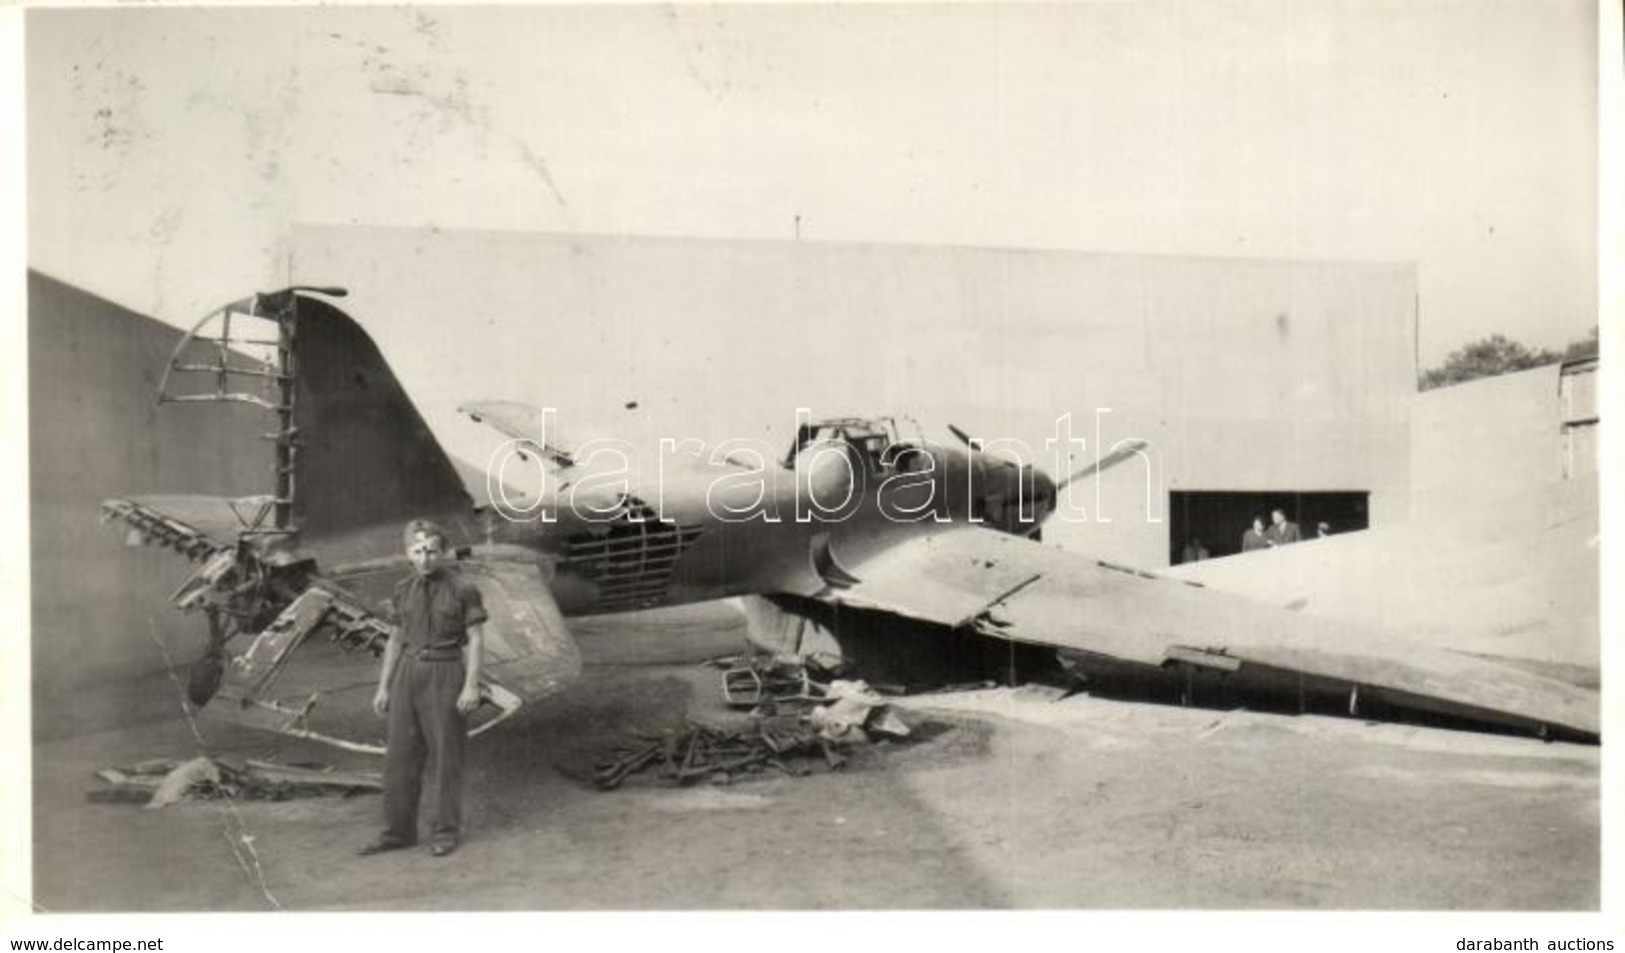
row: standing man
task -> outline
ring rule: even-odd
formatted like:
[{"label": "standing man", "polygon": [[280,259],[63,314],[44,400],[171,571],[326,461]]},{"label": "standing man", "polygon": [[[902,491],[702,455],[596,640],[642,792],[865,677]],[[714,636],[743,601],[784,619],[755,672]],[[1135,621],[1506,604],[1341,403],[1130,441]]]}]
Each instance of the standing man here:
[{"label": "standing man", "polygon": [[404,543],[414,571],[395,588],[394,603],[400,620],[387,643],[373,706],[378,715],[388,717],[384,804],[387,825],[381,835],[358,851],[364,856],[416,845],[417,817],[425,770],[435,797],[435,813],[431,821],[430,854],[441,858],[457,848],[461,829],[462,772],[467,734],[466,716],[478,708],[485,611],[479,590],[449,567],[450,553],[445,533],[435,522],[413,519],[404,530]]},{"label": "standing man", "polygon": [[1268,540],[1270,546],[1279,546],[1297,542],[1301,540],[1301,534],[1297,523],[1286,520],[1283,510],[1279,509],[1274,509],[1271,514],[1272,524],[1268,531]]}]

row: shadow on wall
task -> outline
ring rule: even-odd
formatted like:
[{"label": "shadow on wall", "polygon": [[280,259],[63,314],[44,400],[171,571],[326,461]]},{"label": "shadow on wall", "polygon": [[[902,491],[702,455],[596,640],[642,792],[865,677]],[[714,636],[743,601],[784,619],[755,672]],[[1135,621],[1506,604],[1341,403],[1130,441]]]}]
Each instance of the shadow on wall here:
[{"label": "shadow on wall", "polygon": [[111,496],[148,493],[206,493],[237,496],[271,491],[271,449],[258,436],[265,428],[262,414],[244,406],[156,406],[155,397],[165,362],[183,335],[176,329],[38,273],[29,272],[28,293],[32,638],[33,698],[90,682],[138,676],[162,668],[166,659],[154,636],[163,639],[177,662],[190,661],[205,640],[202,617],[181,616],[165,599],[192,568],[169,550],[127,549],[119,531],[99,525],[99,502]]}]

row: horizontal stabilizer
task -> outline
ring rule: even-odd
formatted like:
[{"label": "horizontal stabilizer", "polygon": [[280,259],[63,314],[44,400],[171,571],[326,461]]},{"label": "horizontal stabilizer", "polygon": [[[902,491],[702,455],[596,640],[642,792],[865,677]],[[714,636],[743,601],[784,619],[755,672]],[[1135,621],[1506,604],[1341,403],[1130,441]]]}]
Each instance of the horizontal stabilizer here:
[{"label": "horizontal stabilizer", "polygon": [[106,500],[101,505],[102,522],[117,520],[129,527],[129,540],[132,544],[155,545],[174,550],[192,560],[201,559],[220,549],[235,545],[240,535],[268,530],[273,499],[268,496],[237,498],[200,495],[145,495]]},{"label": "horizontal stabilizer", "polygon": [[[357,737],[352,728],[370,717],[362,706],[377,678],[377,659],[395,626],[367,610],[358,598],[333,581],[312,576],[312,584],[239,651],[229,654],[220,694],[204,711],[240,724],[374,754],[382,751],[376,734]],[[478,735],[513,716],[525,703],[557,692],[581,673],[581,658],[535,563],[478,557],[458,563],[458,571],[480,589],[490,619],[483,626],[485,637],[480,691],[484,704],[470,717],[470,735]]]}]

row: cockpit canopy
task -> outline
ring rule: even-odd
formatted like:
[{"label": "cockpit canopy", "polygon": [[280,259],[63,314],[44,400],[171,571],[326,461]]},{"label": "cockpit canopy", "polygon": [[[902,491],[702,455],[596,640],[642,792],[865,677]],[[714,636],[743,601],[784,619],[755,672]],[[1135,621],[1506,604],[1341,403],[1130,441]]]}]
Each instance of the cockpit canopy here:
[{"label": "cockpit canopy", "polygon": [[870,473],[884,473],[914,470],[925,452],[922,440],[903,440],[894,417],[871,418],[831,418],[802,424],[798,429],[795,439],[782,463],[784,467],[794,469],[799,455],[809,447],[820,443],[837,442],[849,447]]}]

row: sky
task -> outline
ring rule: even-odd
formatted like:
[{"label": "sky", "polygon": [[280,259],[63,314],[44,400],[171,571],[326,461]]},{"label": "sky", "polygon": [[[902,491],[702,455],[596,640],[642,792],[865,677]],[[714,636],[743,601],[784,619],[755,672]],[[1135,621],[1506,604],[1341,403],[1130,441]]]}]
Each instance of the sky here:
[{"label": "sky", "polygon": [[212,306],[285,278],[294,223],[1051,248],[1152,254],[1413,262],[1418,266],[1421,360],[1426,366],[1468,340],[1499,332],[1538,346],[1560,347],[1596,324],[1596,6],[1570,0],[1428,2],[1211,1],[1175,3],[567,6],[30,9],[26,17],[28,262],[34,268],[175,324],[189,324]]}]

